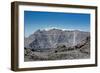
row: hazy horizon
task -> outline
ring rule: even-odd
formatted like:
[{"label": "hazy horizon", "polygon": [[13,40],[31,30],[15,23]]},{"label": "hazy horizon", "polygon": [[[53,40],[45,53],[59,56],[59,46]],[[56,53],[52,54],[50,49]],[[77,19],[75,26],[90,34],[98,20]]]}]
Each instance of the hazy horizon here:
[{"label": "hazy horizon", "polygon": [[89,31],[84,31],[80,30],[68,29],[63,29],[55,28],[52,28],[48,29],[38,29],[32,33],[28,36],[23,36],[26,38],[27,38],[32,35],[37,31],[39,30],[42,31],[49,31],[53,29],[56,29],[64,31],[78,31],[87,32],[91,32]]}]

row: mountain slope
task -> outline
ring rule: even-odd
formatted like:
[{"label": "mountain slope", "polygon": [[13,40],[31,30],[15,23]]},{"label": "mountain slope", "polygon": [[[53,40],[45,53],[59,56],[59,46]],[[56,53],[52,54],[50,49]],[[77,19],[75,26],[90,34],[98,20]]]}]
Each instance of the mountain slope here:
[{"label": "mountain slope", "polygon": [[67,47],[75,46],[76,45],[80,43],[81,43],[81,41],[85,39],[89,36],[90,36],[90,33],[88,32],[81,31],[75,30],[71,31],[65,30],[55,29],[51,29],[49,30],[38,30],[31,35],[27,38],[25,38],[25,43],[24,41],[25,48],[36,49],[46,49],[57,48],[58,46],[65,45]]},{"label": "mountain slope", "polygon": [[35,61],[50,60],[62,60],[67,59],[65,60],[76,59],[85,59],[90,58],[90,37],[87,37],[85,40],[81,41],[81,43],[74,46],[68,47],[63,46],[59,46],[59,47],[46,50],[39,50],[41,51],[26,48],[25,48],[24,52],[25,51],[24,61]]}]

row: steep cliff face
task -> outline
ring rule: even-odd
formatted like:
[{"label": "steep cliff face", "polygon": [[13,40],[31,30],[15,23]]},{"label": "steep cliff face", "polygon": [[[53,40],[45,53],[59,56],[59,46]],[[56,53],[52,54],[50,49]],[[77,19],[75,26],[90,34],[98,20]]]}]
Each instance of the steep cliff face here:
[{"label": "steep cliff face", "polygon": [[36,49],[48,49],[57,48],[58,46],[65,45],[67,47],[75,46],[75,45],[79,44],[88,37],[90,36],[90,33],[88,32],[81,31],[75,30],[71,31],[58,29],[52,29],[48,30],[38,30],[31,35],[27,38],[25,38],[24,46],[25,48]]}]

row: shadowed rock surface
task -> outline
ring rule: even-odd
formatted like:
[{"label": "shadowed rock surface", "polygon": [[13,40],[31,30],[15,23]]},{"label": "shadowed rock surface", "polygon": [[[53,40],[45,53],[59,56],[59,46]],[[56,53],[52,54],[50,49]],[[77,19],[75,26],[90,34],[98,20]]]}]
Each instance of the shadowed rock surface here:
[{"label": "shadowed rock surface", "polygon": [[55,29],[52,29],[48,30],[38,30],[31,35],[27,38],[25,38],[24,47],[25,48],[24,53],[24,57],[25,57],[24,61],[32,61],[47,60],[54,60],[69,59],[83,59],[90,58],[90,33],[88,32],[81,31],[75,30],[71,31],[65,30]]}]

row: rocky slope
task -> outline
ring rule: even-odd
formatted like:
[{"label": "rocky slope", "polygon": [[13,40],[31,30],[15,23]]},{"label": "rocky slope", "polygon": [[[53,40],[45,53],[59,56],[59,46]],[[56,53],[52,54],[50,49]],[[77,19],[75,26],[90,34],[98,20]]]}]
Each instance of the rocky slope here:
[{"label": "rocky slope", "polygon": [[90,58],[90,37],[87,37],[86,39],[81,42],[81,43],[71,47],[59,46],[59,47],[46,50],[36,50],[25,48],[24,53],[25,51],[25,55],[24,58],[25,56],[24,61],[28,62],[26,61],[36,61],[51,60],[63,60],[67,59],[65,60],[78,59],[85,59]]},{"label": "rocky slope", "polygon": [[57,48],[57,46],[64,45],[67,47],[73,46],[78,44],[87,37],[89,36],[89,32],[77,31],[79,30],[69,31],[65,30],[65,31],[58,29],[52,29],[48,30],[47,31],[45,30],[38,30],[27,38],[25,38],[25,48],[36,49],[44,49],[53,48]]},{"label": "rocky slope", "polygon": [[25,38],[25,44],[24,57],[25,57],[24,61],[30,61],[45,60],[54,60],[69,59],[83,59],[90,58],[90,33],[88,32],[80,31],[76,30],[72,31],[65,30],[55,29],[52,29],[48,30],[39,30],[34,33],[27,38]]}]

